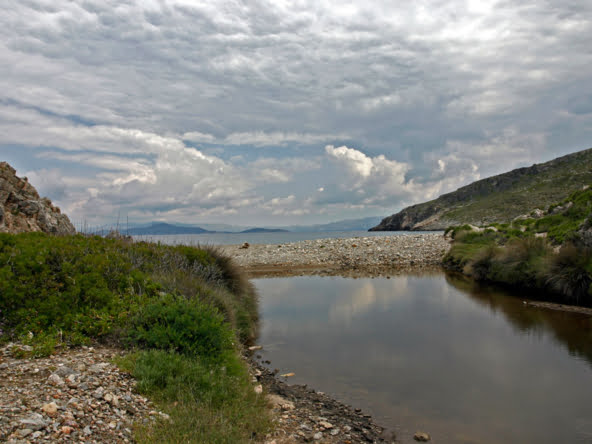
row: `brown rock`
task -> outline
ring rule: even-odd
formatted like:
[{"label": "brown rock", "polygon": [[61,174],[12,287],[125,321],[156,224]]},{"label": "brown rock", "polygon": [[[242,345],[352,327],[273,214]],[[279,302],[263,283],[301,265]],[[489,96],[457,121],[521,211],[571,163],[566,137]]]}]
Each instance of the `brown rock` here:
[{"label": "brown rock", "polygon": [[420,442],[426,442],[430,441],[431,438],[429,434],[424,432],[416,432],[414,435],[414,440]]},{"label": "brown rock", "polygon": [[48,416],[52,417],[56,417],[58,408],[55,402],[51,402],[44,405],[43,404],[42,411],[45,412]]},{"label": "brown rock", "polygon": [[35,189],[26,178],[20,178],[16,176],[16,172],[7,162],[0,162],[0,232],[17,233],[23,232],[38,231],[60,235],[75,234],[76,230],[66,215],[62,214],[59,208],[54,206],[49,199],[40,197]]},{"label": "brown rock", "polygon": [[74,429],[72,427],[68,426],[62,426],[61,429],[62,434],[68,435],[72,433]]}]

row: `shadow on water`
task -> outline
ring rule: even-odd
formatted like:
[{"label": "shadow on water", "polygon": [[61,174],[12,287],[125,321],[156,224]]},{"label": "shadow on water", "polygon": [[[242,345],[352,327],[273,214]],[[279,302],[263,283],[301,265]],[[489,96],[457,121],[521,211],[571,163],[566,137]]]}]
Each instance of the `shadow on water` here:
[{"label": "shadow on water", "polygon": [[472,279],[457,273],[446,273],[446,281],[455,288],[480,305],[487,307],[495,313],[502,313],[518,333],[538,334],[551,333],[557,343],[567,348],[570,355],[584,358],[592,367],[592,317],[586,314],[581,314],[531,306],[525,307],[525,300],[517,293],[510,293],[506,290],[501,290],[493,286],[488,286],[476,282]]}]

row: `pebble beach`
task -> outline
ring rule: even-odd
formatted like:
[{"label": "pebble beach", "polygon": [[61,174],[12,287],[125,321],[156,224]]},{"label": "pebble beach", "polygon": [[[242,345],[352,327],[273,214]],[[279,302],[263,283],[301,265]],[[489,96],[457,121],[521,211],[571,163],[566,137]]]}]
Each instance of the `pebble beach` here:
[{"label": "pebble beach", "polygon": [[449,241],[440,233],[430,233],[426,234],[410,234],[379,237],[359,237],[340,239],[333,238],[302,241],[280,245],[251,244],[219,246],[221,250],[229,256],[251,276],[285,276],[303,274],[356,274],[373,276],[414,269],[438,267],[443,256],[450,247]]}]

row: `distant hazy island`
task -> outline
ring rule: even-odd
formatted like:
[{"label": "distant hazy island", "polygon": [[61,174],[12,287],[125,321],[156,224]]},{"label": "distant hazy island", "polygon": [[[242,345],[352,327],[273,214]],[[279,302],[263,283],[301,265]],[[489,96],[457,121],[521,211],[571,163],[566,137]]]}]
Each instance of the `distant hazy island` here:
[{"label": "distant hazy island", "polygon": [[253,228],[245,230],[244,230],[239,233],[274,233],[285,232],[289,232],[289,230],[282,229],[278,229],[258,228]]}]

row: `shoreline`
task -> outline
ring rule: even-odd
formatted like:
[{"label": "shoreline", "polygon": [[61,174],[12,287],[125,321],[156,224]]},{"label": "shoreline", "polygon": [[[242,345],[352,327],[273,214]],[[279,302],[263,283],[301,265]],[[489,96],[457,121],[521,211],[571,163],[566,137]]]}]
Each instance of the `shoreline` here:
[{"label": "shoreline", "polygon": [[390,431],[375,423],[371,416],[322,392],[314,390],[306,385],[289,384],[286,378],[281,379],[276,370],[272,371],[257,361],[255,355],[250,353],[246,359],[250,366],[255,379],[264,388],[268,402],[272,410],[276,423],[276,430],[266,439],[265,444],[286,444],[304,442],[317,442],[325,444],[352,443],[397,443],[395,433]]},{"label": "shoreline", "polygon": [[228,256],[251,277],[283,277],[307,274],[316,275],[344,275],[356,277],[369,276],[384,276],[411,271],[440,269],[442,256],[450,249],[450,242],[440,233],[400,235],[373,237],[331,238],[303,241],[285,244],[221,245],[216,248]]}]

